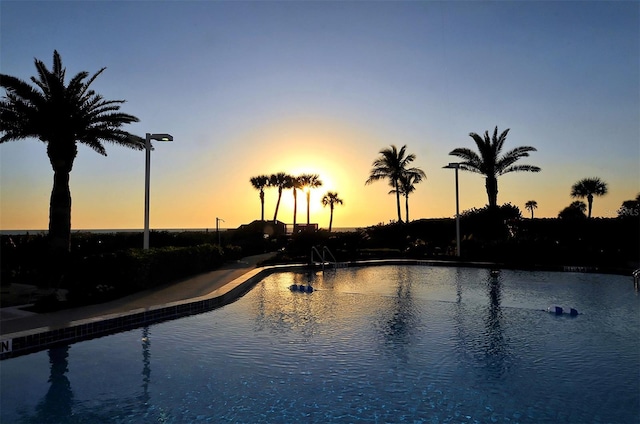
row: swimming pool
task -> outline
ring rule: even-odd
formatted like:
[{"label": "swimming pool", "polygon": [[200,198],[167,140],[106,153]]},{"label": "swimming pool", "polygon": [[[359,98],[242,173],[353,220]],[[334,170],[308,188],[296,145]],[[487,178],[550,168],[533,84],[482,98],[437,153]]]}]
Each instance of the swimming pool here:
[{"label": "swimming pool", "polygon": [[[418,266],[378,266],[309,273],[286,272],[269,275],[237,302],[207,313],[11,359],[0,362],[0,422],[89,422],[132,423],[233,422],[444,423],[502,422],[517,423],[563,422],[634,423],[640,414],[640,300],[629,277],[593,274],[504,271],[494,280],[486,269]],[[550,305],[574,307],[581,313],[576,317],[543,312]],[[291,292],[289,285],[312,283],[314,293]]]}]

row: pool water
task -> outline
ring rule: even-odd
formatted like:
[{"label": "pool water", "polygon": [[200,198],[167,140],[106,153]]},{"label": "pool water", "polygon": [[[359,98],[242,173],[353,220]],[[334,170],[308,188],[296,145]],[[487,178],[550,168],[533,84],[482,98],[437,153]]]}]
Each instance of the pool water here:
[{"label": "pool water", "polygon": [[[378,266],[309,273],[283,272],[266,277],[238,301],[211,312],[0,362],[0,421],[4,423],[184,423],[189,422],[448,423],[635,423],[640,415],[640,300],[629,277],[593,274],[503,271],[498,278],[491,278],[487,269],[416,266]],[[546,313],[547,306],[574,307],[581,313],[576,317]],[[291,292],[290,284],[313,284],[314,293]]]}]

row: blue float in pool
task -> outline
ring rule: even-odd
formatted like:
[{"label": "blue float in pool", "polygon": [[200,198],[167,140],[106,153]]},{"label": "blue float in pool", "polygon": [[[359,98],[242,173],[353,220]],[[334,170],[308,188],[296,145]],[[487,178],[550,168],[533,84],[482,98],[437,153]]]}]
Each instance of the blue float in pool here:
[{"label": "blue float in pool", "polygon": [[313,288],[311,285],[306,286],[302,284],[299,285],[293,284],[289,287],[291,291],[297,291],[301,292],[312,293],[314,289]]},{"label": "blue float in pool", "polygon": [[[547,308],[547,312],[552,313],[555,315],[562,315],[565,313],[565,309],[559,306],[549,306],[551,307]],[[576,316],[579,314],[577,310],[573,308],[569,308],[567,314],[571,316]]]}]

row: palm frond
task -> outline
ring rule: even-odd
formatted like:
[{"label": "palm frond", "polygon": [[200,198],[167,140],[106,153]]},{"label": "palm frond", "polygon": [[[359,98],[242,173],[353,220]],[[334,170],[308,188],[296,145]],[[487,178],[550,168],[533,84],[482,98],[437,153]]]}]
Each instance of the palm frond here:
[{"label": "palm frond", "polygon": [[504,170],[497,175],[501,175],[512,172],[539,172],[542,170],[539,167],[530,165],[514,165]]}]

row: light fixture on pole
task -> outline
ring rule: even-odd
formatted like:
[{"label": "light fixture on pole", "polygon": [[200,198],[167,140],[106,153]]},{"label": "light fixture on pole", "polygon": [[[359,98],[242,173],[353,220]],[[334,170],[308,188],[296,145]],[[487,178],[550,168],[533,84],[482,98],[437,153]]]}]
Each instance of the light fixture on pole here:
[{"label": "light fixture on pole", "polygon": [[458,171],[460,167],[460,163],[450,163],[442,168],[453,169],[455,170],[455,178],[456,200],[456,254],[459,258],[461,256],[460,239],[460,226],[459,203],[459,199],[458,176]]},{"label": "light fixture on pole", "polygon": [[145,142],[146,159],[145,164],[145,205],[144,226],[143,247],[144,251],[149,249],[149,210],[150,188],[150,162],[151,140],[162,141],[173,141],[173,137],[169,134],[163,133],[154,134],[146,133]]},{"label": "light fixture on pole", "polygon": [[221,244],[220,234],[219,229],[219,222],[225,222],[223,219],[216,217],[216,231],[218,238],[218,246],[222,245]]}]

